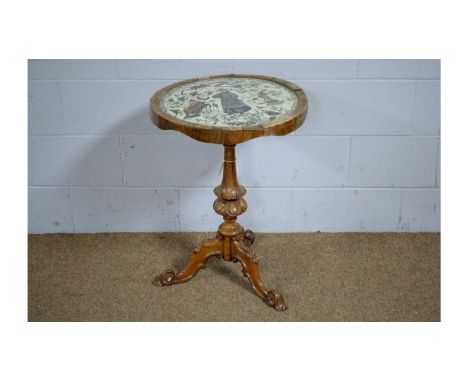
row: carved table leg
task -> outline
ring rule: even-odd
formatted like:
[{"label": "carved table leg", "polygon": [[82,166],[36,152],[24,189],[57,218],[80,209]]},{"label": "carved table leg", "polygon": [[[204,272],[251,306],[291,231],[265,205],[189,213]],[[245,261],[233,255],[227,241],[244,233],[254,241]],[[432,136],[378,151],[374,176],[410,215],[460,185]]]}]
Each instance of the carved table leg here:
[{"label": "carved table leg", "polygon": [[258,295],[268,304],[273,307],[278,311],[283,311],[287,309],[287,307],[281,295],[275,291],[266,289],[261,280],[258,264],[258,258],[252,249],[245,243],[243,238],[233,240],[232,245],[232,257],[240,262],[243,268],[243,273],[245,277],[247,277]]},{"label": "carved table leg", "polygon": [[153,280],[153,285],[167,286],[188,281],[196,275],[200,269],[206,268],[206,264],[209,257],[217,255],[215,256],[221,257],[223,252],[223,240],[220,235],[217,235],[216,239],[204,241],[194,251],[191,259],[186,268],[176,275],[174,271],[170,269],[166,270]]}]

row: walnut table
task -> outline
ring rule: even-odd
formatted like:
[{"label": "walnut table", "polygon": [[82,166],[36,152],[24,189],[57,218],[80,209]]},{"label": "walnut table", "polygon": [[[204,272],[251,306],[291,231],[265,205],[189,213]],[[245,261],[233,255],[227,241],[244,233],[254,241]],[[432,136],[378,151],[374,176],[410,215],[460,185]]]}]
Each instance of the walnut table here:
[{"label": "walnut table", "polygon": [[[258,258],[250,247],[254,241],[254,234],[249,230],[244,230],[235,219],[246,211],[247,204],[243,197],[246,193],[246,189],[237,180],[235,160],[235,146],[250,139],[272,135],[285,135],[296,129],[304,122],[307,112],[307,98],[302,89],[292,83],[270,77],[247,75],[226,75],[200,78],[175,83],[155,93],[150,102],[150,113],[152,121],[161,129],[176,130],[199,141],[224,145],[224,167],[222,183],[214,189],[216,197],[213,207],[216,213],[223,216],[223,222],[219,227],[215,239],[203,242],[195,250],[186,268],[178,273],[169,269],[154,279],[154,284],[164,286],[185,282],[191,279],[201,269],[206,267],[207,261],[212,255],[227,261],[238,262],[242,265],[243,273],[249,280],[258,295],[269,305],[280,311],[287,309],[283,299],[279,293],[264,286],[260,278]],[[276,156],[282,153],[271,153]]]}]

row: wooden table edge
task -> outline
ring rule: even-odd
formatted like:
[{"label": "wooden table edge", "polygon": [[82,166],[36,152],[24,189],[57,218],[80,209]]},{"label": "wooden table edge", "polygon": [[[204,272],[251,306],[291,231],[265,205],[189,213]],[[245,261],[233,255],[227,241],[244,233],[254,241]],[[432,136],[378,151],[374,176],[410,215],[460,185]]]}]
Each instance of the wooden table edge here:
[{"label": "wooden table edge", "polygon": [[[294,83],[277,78],[268,76],[245,74],[226,74],[194,78],[173,83],[156,92],[151,98],[150,103],[150,117],[152,122],[162,130],[175,130],[189,136],[194,139],[202,142],[229,145],[233,145],[244,142],[251,139],[264,136],[285,135],[295,130],[303,124],[308,112],[308,104],[307,97],[304,91]],[[294,93],[299,98],[295,109],[290,113],[288,118],[277,121],[268,127],[231,129],[199,127],[201,126],[190,122],[179,123],[180,120],[169,115],[160,108],[160,101],[162,96],[175,87],[188,83],[206,79],[225,78],[229,77],[238,78],[250,78],[261,79],[275,82],[287,88]]]}]

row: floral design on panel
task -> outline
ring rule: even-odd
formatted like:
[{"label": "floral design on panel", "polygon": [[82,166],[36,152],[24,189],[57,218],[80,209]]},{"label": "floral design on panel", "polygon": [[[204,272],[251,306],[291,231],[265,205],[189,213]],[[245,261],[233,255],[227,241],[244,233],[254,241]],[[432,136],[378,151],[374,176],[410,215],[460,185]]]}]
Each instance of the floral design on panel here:
[{"label": "floral design on panel", "polygon": [[164,95],[161,101],[161,106],[166,113],[175,118],[210,128],[218,128],[233,129],[246,127],[251,128],[261,128],[286,118],[297,106],[297,96],[289,89],[275,82],[261,79],[236,77],[204,79],[177,86]]}]

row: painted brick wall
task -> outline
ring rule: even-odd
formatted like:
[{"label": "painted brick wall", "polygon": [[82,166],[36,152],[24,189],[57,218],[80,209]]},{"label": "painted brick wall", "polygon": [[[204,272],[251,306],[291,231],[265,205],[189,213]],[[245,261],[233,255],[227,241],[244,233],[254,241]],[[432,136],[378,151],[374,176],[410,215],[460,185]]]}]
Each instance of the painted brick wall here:
[{"label": "painted brick wall", "polygon": [[159,130],[151,124],[148,115],[149,98],[155,91],[176,80],[221,73],[254,73],[275,76],[294,81],[306,90],[309,100],[309,116],[304,126],[289,136],[256,139],[239,145],[237,150],[239,179],[249,189],[246,198],[250,208],[238,221],[257,232],[305,231],[440,231],[440,62],[436,60],[29,60],[29,231],[33,233],[64,232],[149,231],[214,231],[221,221],[211,208],[215,197],[211,189],[221,181],[219,170],[223,153],[222,146],[200,143],[178,133]]}]

